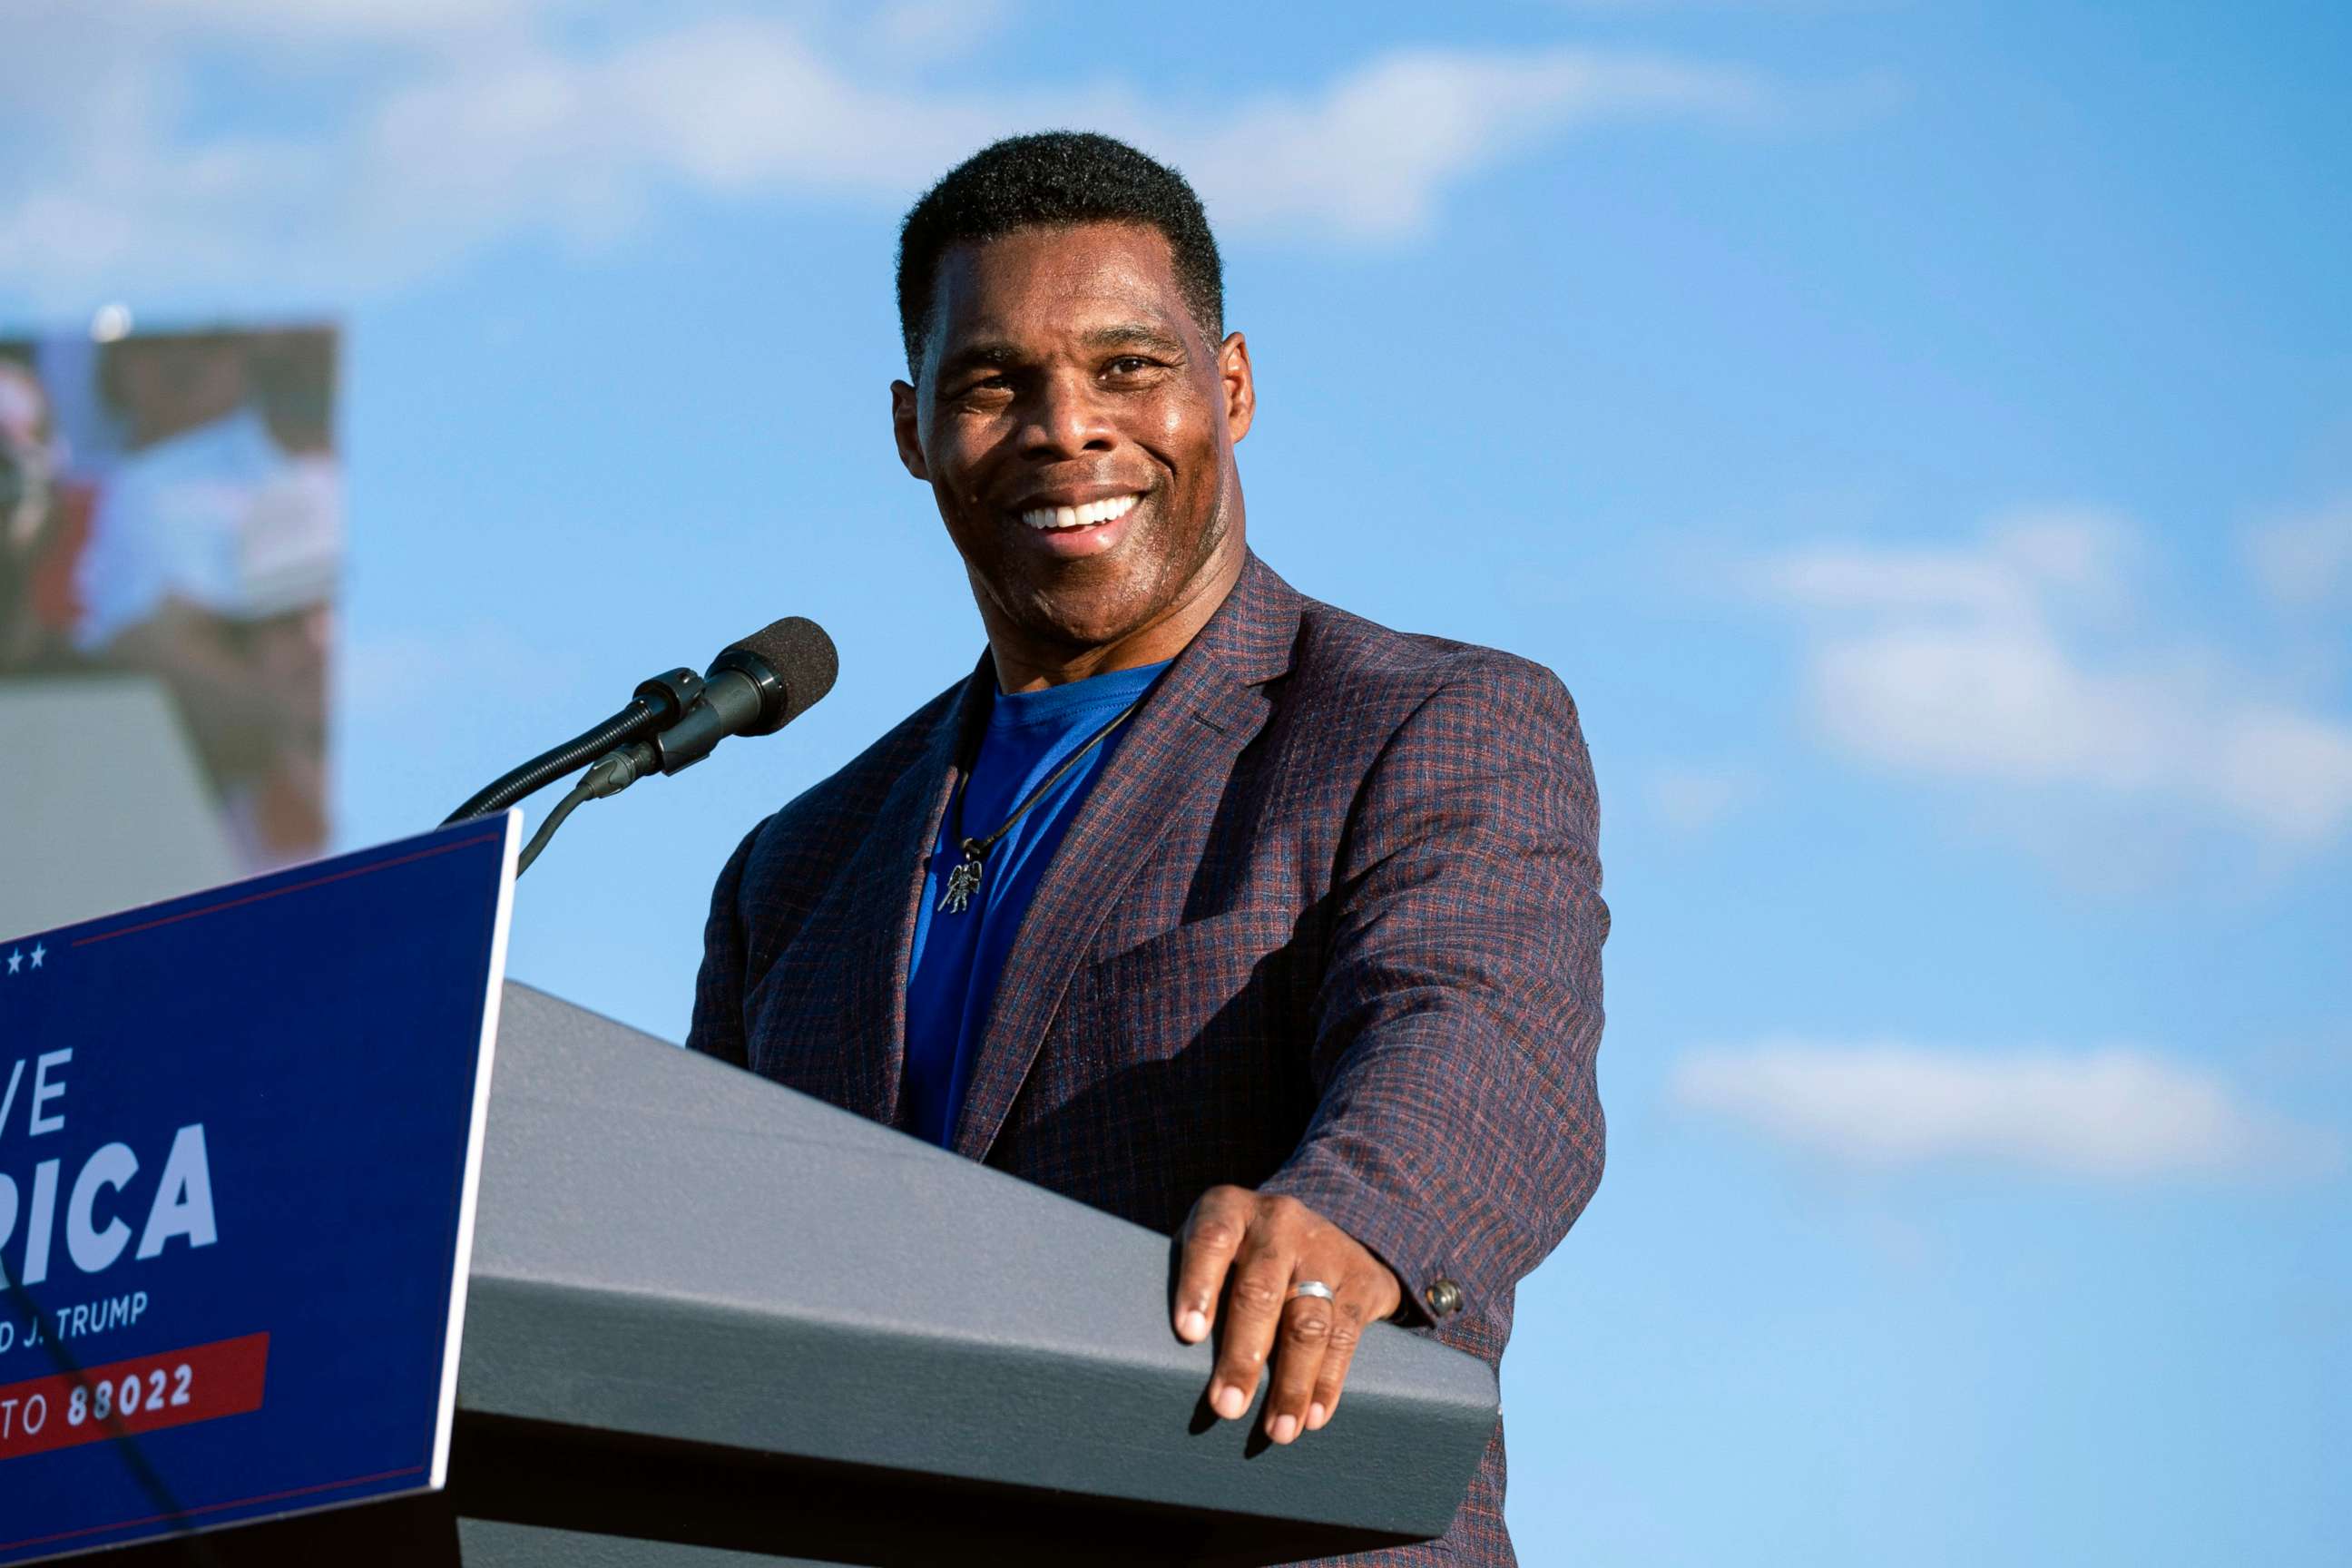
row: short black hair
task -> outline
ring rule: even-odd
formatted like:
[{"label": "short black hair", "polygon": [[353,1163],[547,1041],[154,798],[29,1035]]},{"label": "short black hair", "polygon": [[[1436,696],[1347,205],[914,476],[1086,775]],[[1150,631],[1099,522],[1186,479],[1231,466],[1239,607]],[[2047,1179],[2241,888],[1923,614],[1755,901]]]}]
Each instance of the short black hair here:
[{"label": "short black hair", "polygon": [[1212,345],[1223,339],[1222,269],[1217,247],[1197,195],[1179,172],[1122,142],[1100,133],[1055,131],[1004,138],[974,153],[942,177],[911,207],[901,226],[897,268],[898,302],[910,375],[919,372],[940,259],[957,244],[984,242],[1026,226],[1119,221],[1154,227],[1166,238],[1187,308]]}]

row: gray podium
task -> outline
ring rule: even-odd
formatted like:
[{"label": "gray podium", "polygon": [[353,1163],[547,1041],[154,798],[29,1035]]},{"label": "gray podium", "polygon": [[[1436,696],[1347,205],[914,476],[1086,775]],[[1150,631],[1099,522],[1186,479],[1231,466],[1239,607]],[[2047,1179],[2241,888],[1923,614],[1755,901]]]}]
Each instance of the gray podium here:
[{"label": "gray podium", "polygon": [[1446,1528],[1497,1420],[1497,1386],[1486,1364],[1402,1331],[1378,1325],[1360,1346],[1339,1420],[1286,1449],[1265,1442],[1255,1421],[1216,1423],[1202,1404],[1212,1352],[1178,1342],[1167,1325],[1167,1238],[512,984],[505,993],[466,1323],[449,1489],[432,1497],[334,1511],[114,1554],[122,1563],[635,1565],[1268,1563],[1425,1539]]}]

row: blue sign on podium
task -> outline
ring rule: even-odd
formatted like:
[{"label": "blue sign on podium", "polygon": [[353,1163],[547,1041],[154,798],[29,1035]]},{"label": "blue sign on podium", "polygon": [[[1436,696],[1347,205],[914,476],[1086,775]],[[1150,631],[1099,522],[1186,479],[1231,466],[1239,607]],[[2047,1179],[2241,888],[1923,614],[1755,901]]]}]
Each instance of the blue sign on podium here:
[{"label": "blue sign on podium", "polygon": [[446,1474],[466,1284],[518,840],[511,814],[0,945],[0,1564],[441,1487]]}]

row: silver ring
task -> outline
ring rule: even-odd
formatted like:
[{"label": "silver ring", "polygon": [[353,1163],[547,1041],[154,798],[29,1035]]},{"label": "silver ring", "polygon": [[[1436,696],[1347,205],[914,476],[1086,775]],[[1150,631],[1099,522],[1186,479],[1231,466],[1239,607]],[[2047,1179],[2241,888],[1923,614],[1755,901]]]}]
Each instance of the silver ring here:
[{"label": "silver ring", "polygon": [[1334,1292],[1329,1286],[1318,1280],[1303,1280],[1293,1283],[1289,1289],[1288,1299],[1293,1300],[1305,1296],[1328,1301],[1335,1300]]}]

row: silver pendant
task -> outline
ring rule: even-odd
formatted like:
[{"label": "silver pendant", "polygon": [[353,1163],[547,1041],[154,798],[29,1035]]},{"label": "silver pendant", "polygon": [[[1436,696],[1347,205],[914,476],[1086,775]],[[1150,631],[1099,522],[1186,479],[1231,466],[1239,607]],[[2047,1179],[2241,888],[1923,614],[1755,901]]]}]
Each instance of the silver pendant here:
[{"label": "silver pendant", "polygon": [[954,914],[962,912],[981,884],[983,867],[982,860],[967,852],[966,858],[953,868],[935,911]]}]

